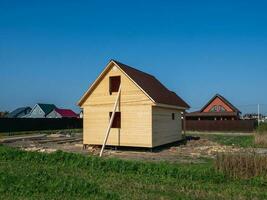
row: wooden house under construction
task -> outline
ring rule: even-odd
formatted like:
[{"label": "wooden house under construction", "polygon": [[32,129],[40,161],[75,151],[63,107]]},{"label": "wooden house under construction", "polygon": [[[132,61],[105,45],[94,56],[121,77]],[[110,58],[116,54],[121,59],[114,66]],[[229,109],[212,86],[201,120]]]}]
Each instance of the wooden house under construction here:
[{"label": "wooden house under construction", "polygon": [[106,145],[115,146],[146,147],[151,148],[181,140],[182,136],[182,113],[189,108],[188,104],[173,92],[170,91],[153,76],[138,70],[114,60],[111,60],[103,71],[80,100],[78,104],[83,110],[83,124],[84,130],[83,139],[84,145],[102,145],[105,140]]}]

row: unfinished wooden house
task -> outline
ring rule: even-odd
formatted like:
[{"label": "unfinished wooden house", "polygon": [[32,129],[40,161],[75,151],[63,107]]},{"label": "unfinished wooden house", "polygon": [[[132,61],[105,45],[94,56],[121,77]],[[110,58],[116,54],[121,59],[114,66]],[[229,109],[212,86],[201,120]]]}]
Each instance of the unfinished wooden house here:
[{"label": "unfinished wooden house", "polygon": [[[185,110],[189,108],[189,105],[172,91],[170,91],[153,76],[116,61],[112,59],[103,71],[80,100],[78,104],[84,111],[83,121],[84,128],[83,141],[85,145],[102,145],[105,140],[107,145],[116,146],[147,147],[151,148],[178,141],[182,138],[182,122],[181,115]],[[108,129],[110,125],[110,132]]]}]

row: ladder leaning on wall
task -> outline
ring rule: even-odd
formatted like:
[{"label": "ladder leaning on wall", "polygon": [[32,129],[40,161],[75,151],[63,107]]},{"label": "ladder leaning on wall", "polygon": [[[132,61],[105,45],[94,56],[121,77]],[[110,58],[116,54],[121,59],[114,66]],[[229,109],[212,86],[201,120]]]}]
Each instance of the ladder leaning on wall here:
[{"label": "ladder leaning on wall", "polygon": [[119,101],[121,93],[121,85],[120,85],[118,93],[114,106],[111,118],[107,129],[104,141],[102,146],[101,151],[99,156],[102,157],[104,151],[109,135],[114,119],[115,118],[116,110],[119,104]]}]

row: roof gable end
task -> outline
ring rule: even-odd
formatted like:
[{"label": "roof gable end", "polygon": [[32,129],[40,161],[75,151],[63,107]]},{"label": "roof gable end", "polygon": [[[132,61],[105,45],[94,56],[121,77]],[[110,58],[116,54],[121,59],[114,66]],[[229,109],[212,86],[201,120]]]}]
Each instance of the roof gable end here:
[{"label": "roof gable end", "polygon": [[216,94],[207,104],[206,103],[204,107],[203,105],[203,107],[200,111],[200,112],[204,112],[205,109],[210,105],[217,99],[219,99],[229,107],[232,111],[233,112],[241,113],[242,112],[238,109],[225,98],[221,95],[220,94]]},{"label": "roof gable end", "polygon": [[29,113],[31,110],[31,108],[29,107],[20,107],[22,108],[18,108],[13,111],[7,115],[7,118],[12,118],[16,117],[22,113],[23,113],[24,111],[25,115]]},{"label": "roof gable end", "polygon": [[115,66],[128,78],[147,96],[153,103],[155,103],[153,99],[149,97],[141,87],[135,83],[129,75],[113,60],[111,60],[104,69],[94,82],[91,84],[89,88],[81,98],[78,102],[78,106],[82,106],[83,104],[90,95],[94,90],[97,86],[111,69]]},{"label": "roof gable end", "polygon": [[170,91],[159,81],[153,76],[147,73],[141,71],[129,66],[114,60],[111,60],[105,69],[100,75],[98,79],[94,82],[81,99],[78,103],[80,107],[85,101],[99,81],[106,73],[110,68],[113,64],[119,68],[139,89],[143,91],[146,96],[154,103],[159,104],[163,104],[180,107],[186,109],[190,107],[187,103],[180,98],[176,93]]}]

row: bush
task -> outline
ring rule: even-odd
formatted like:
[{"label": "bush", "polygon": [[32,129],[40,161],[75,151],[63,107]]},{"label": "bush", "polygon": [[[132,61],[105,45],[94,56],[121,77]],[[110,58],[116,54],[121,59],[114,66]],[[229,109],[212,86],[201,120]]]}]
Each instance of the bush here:
[{"label": "bush", "polygon": [[225,153],[221,154],[218,154],[215,162],[215,166],[218,171],[223,173],[233,178],[246,178],[259,177],[259,176],[263,177],[267,177],[267,156],[263,155],[254,154],[254,153],[249,154],[239,153]]}]

